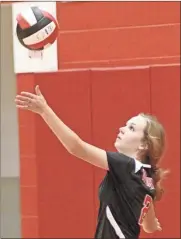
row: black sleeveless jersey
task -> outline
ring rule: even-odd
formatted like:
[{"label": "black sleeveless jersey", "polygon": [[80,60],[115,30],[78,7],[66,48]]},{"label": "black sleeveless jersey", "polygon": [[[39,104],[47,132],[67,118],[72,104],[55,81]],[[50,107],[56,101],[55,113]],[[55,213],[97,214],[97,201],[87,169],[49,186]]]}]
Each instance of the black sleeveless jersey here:
[{"label": "black sleeveless jersey", "polygon": [[134,238],[138,238],[140,233],[140,227],[142,223],[144,216],[148,209],[150,204],[154,197],[155,192],[152,180],[150,176],[151,166],[147,164],[143,164],[137,160],[116,152],[107,152],[107,156],[108,164],[109,169],[99,188],[99,194],[100,206],[98,216],[97,228],[96,229],[95,238],[106,239]]}]

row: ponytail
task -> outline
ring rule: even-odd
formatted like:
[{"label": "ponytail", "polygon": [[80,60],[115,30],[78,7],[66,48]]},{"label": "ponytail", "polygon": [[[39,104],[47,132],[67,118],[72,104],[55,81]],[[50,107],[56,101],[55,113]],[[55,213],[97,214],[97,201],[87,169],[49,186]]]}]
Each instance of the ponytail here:
[{"label": "ponytail", "polygon": [[145,159],[146,163],[151,165],[150,176],[152,177],[154,186],[155,188],[155,201],[159,201],[162,197],[164,192],[164,190],[161,184],[162,181],[165,177],[169,171],[163,169],[159,167],[159,164],[164,152],[165,148],[165,130],[162,124],[158,121],[156,117],[152,115],[141,113],[139,115],[146,119],[146,126],[144,130],[144,134],[143,141],[148,147],[145,153],[148,155]]},{"label": "ponytail", "polygon": [[152,159],[148,156],[147,155],[145,162],[146,163],[151,165],[151,176],[153,180],[153,182],[155,189],[155,201],[157,201],[161,200],[162,197],[164,193],[164,190],[161,184],[162,181],[169,172],[169,171],[159,167],[153,163],[157,160]]}]

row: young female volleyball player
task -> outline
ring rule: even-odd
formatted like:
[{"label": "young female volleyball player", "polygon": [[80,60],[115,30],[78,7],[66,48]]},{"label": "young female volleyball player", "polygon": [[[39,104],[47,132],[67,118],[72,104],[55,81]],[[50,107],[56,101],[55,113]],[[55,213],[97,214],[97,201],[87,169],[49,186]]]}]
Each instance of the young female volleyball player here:
[{"label": "young female volleyball player", "polygon": [[145,231],[149,233],[153,232],[157,230],[162,230],[160,224],[155,216],[154,205],[154,200],[160,200],[163,192],[160,185],[160,181],[164,173],[158,166],[159,161],[163,153],[165,137],[162,125],[153,117],[149,115],[140,114],[128,120],[125,126],[120,128],[115,143],[116,152],[108,152],[85,142],[74,132],[62,122],[48,105],[40,90],[38,85],[35,89],[36,94],[25,92],[21,92],[21,94],[16,96],[16,106],[21,109],[28,110],[39,114],[47,124],[68,151],[73,155],[107,171],[106,175],[100,186],[99,191],[100,206],[98,216],[98,221],[95,234],[95,238],[109,238],[113,239],[124,238],[139,238],[141,225]]}]

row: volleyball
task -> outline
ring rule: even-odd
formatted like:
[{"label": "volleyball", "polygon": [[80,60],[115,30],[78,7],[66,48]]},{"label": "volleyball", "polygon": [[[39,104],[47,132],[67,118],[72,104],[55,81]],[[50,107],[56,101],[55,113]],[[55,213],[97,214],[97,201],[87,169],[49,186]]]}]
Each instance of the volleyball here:
[{"label": "volleyball", "polygon": [[20,13],[16,16],[17,23],[16,30],[17,37],[20,43],[26,48],[30,50],[38,51],[43,50],[47,48],[53,44],[56,40],[58,36],[59,32],[59,26],[57,20],[48,12],[40,9],[39,7],[34,6],[26,9]]}]

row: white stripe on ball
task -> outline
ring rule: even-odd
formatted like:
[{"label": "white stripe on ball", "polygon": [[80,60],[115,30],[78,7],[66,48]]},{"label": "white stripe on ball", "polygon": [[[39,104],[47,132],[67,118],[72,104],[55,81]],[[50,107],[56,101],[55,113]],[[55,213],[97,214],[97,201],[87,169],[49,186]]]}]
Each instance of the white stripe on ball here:
[{"label": "white stripe on ball", "polygon": [[36,18],[31,8],[27,8],[26,10],[21,13],[22,16],[30,25],[31,26],[35,25],[37,22]]},{"label": "white stripe on ball", "polygon": [[56,26],[54,22],[49,23],[47,26],[46,26],[37,32],[28,37],[23,39],[24,44],[28,46],[29,45],[37,44],[37,43],[41,42],[51,35],[54,30],[55,30]]}]

